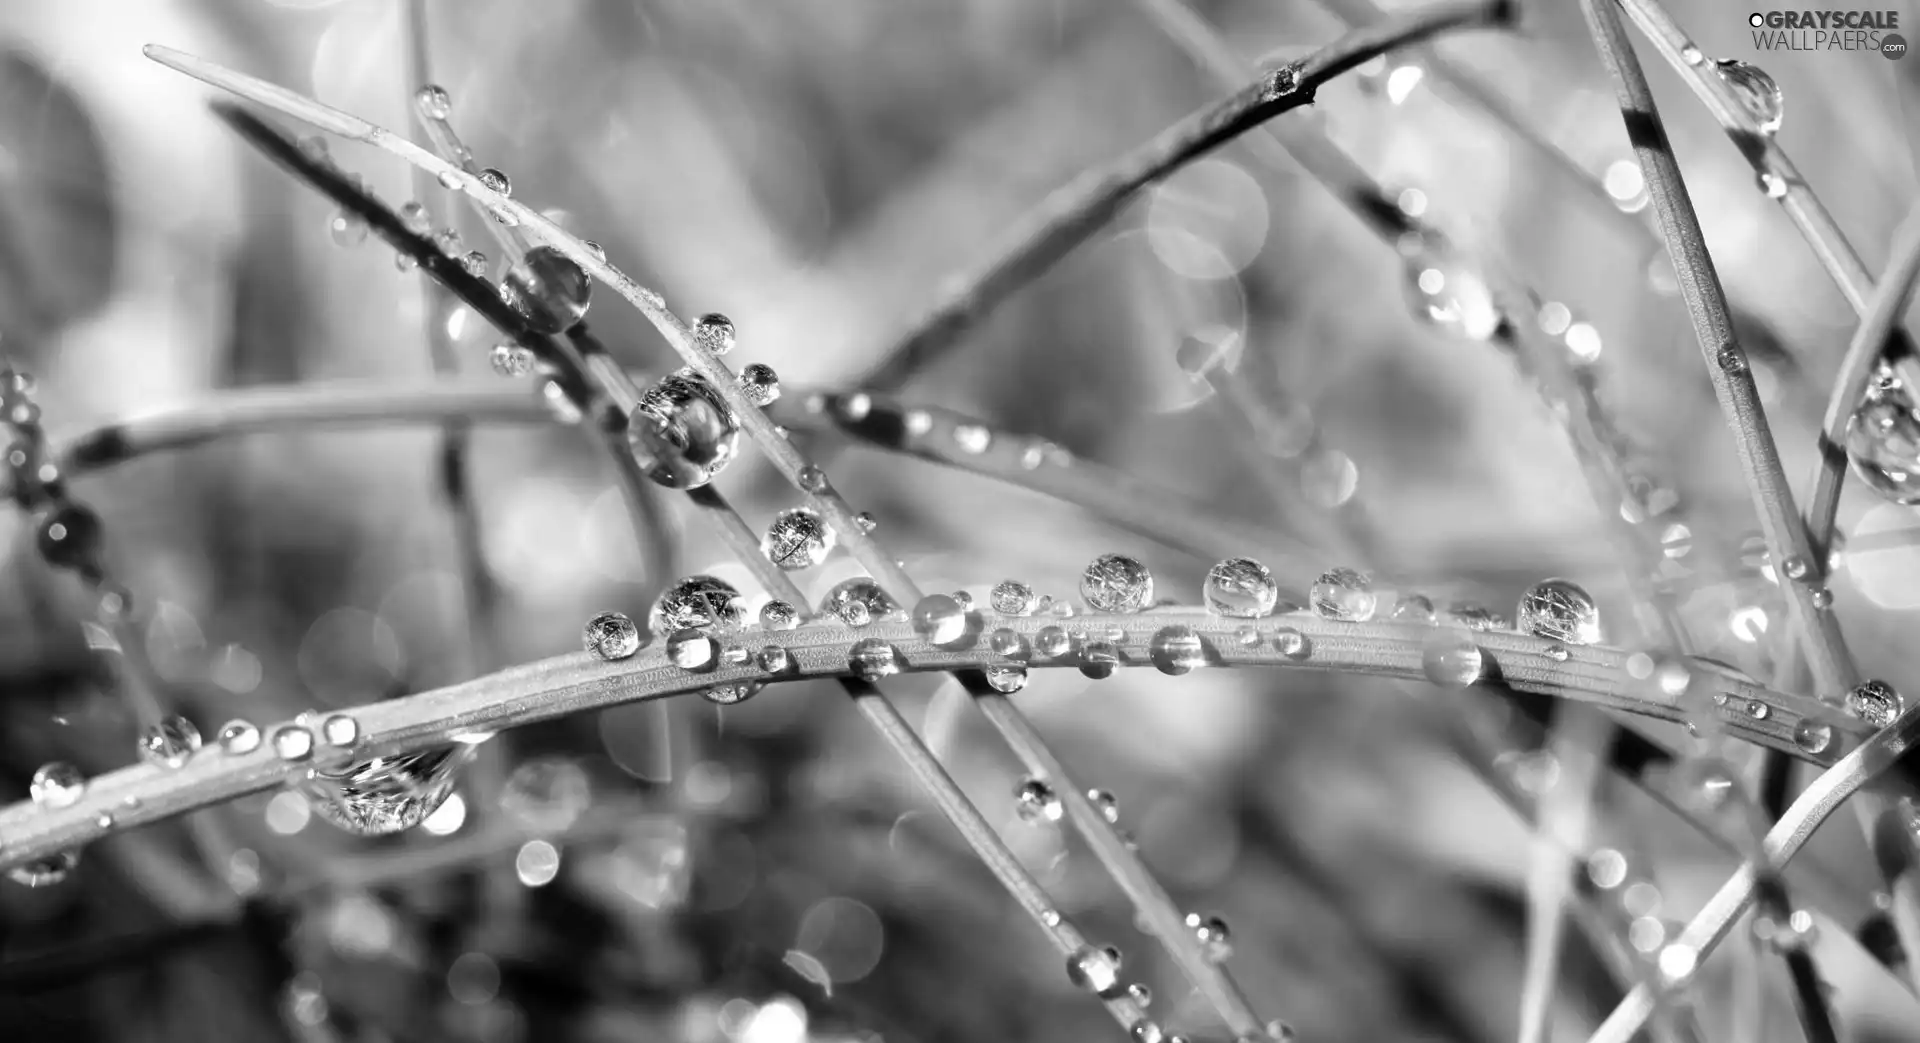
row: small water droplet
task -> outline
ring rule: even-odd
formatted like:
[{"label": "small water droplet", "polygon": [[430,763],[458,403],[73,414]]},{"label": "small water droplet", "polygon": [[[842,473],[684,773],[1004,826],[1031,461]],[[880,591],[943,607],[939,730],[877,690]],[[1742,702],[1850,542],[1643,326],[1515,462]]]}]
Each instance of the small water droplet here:
[{"label": "small water droplet", "polygon": [[420,262],[411,254],[404,252],[397,252],[394,256],[394,265],[396,270],[404,274],[417,270]]},{"label": "small water droplet", "polygon": [[488,256],[482,251],[475,250],[465,253],[460,259],[462,268],[472,277],[484,279],[488,274]]},{"label": "small water droplet", "polygon": [[668,660],[681,669],[690,672],[709,672],[718,665],[720,648],[718,642],[710,635],[697,629],[682,629],[671,632],[665,644],[665,650]]},{"label": "small water droplet", "polygon": [[815,493],[821,493],[827,490],[829,484],[827,474],[820,468],[813,465],[808,465],[801,468],[797,475],[798,485],[804,491]]},{"label": "small water droplet", "polygon": [[1067,958],[1067,971],[1069,979],[1076,987],[1103,997],[1115,994],[1121,987],[1119,979],[1119,964],[1107,951],[1090,947],[1081,947]]},{"label": "small water droplet", "polygon": [[1757,699],[1748,701],[1746,708],[1747,712],[1754,720],[1765,720],[1771,715],[1771,709],[1767,704]]},{"label": "small water droplet", "polygon": [[854,520],[856,527],[863,533],[871,533],[878,527],[877,519],[870,512],[862,511],[855,515]]},{"label": "small water droplet", "polygon": [[1600,618],[1598,608],[1592,597],[1580,586],[1564,579],[1548,579],[1535,584],[1529,588],[1520,600],[1516,619],[1522,631],[1531,635],[1569,644],[1586,645],[1597,643],[1601,638]]},{"label": "small water droplet", "polygon": [[304,761],[312,755],[315,743],[312,733],[305,727],[295,724],[278,726],[272,734],[271,744],[277,756],[284,760],[293,761]]},{"label": "small water droplet", "polygon": [[1316,613],[1323,618],[1351,622],[1365,622],[1373,618],[1378,603],[1370,579],[1364,574],[1351,568],[1339,567],[1323,573],[1310,588],[1310,598]]},{"label": "small water droplet", "polygon": [[87,782],[84,776],[76,766],[65,762],[50,762],[37,769],[30,782],[29,791],[32,802],[42,809],[55,810],[67,808],[77,803],[84,794]]},{"label": "small water droplet", "polygon": [[1790,580],[1802,580],[1808,577],[1810,569],[1806,559],[1797,555],[1787,557],[1782,564],[1782,571]]},{"label": "small water droplet", "polygon": [[1006,658],[1024,661],[1030,657],[1030,647],[1025,637],[1017,631],[1007,628],[998,628],[990,635],[989,645],[996,655]]},{"label": "small water droplet", "polygon": [[1128,997],[1136,1004],[1144,1008],[1151,1006],[1153,993],[1150,988],[1142,983],[1133,983],[1127,987],[1126,992]]},{"label": "small water droplet", "polygon": [[1188,914],[1186,921],[1189,927],[1193,929],[1196,937],[1210,962],[1220,963],[1230,958],[1232,951],[1231,932],[1226,922],[1218,916],[1201,917],[1197,914]]},{"label": "small water droplet", "polygon": [[450,96],[444,88],[433,84],[428,84],[420,87],[415,93],[414,99],[417,110],[424,117],[434,120],[448,120],[453,112]]},{"label": "small water droplet", "polygon": [[478,173],[477,178],[480,184],[491,191],[503,196],[512,196],[512,184],[507,175],[495,168],[485,168]]},{"label": "small water droplet", "polygon": [[1705,59],[1703,52],[1696,46],[1688,44],[1681,49],[1681,58],[1690,66],[1699,66]]},{"label": "small water droplet", "polygon": [[464,176],[455,170],[449,169],[442,172],[436,177],[440,184],[448,190],[457,191],[463,190],[466,182]]},{"label": "small water droplet", "polygon": [[897,616],[901,609],[878,583],[868,577],[855,577],[839,583],[829,591],[819,606],[819,613],[833,617],[852,627],[864,627],[876,621]]},{"label": "small water droplet", "polygon": [[35,888],[55,885],[65,880],[78,864],[79,856],[77,851],[66,850],[47,857],[30,861],[10,868],[6,871],[9,879],[18,884]]},{"label": "small water droplet", "polygon": [[356,836],[380,836],[401,832],[419,825],[451,796],[458,784],[458,770],[472,755],[464,747],[441,747],[433,749],[370,759],[339,768],[314,770],[297,784],[313,813],[332,825]]},{"label": "small water droplet", "polygon": [[502,342],[494,346],[489,353],[489,362],[493,371],[500,376],[512,378],[523,377],[531,373],[535,367],[535,356],[531,350],[512,342]]},{"label": "small water droplet", "polygon": [[1888,727],[1904,709],[1902,697],[1891,685],[1879,680],[1867,680],[1854,687],[1846,696],[1845,705],[1848,712],[1876,729]]},{"label": "small water droplet", "polygon": [[1159,629],[1153,636],[1149,645],[1149,657],[1156,668],[1165,675],[1178,676],[1207,665],[1205,646],[1201,637],[1191,626],[1176,624]]},{"label": "small water droplet", "polygon": [[351,747],[358,742],[361,734],[358,721],[350,715],[336,713],[328,716],[322,721],[320,732],[322,738],[328,745],[341,748]]},{"label": "small water droplet", "polygon": [[839,412],[844,419],[854,422],[864,421],[871,415],[873,404],[872,397],[866,393],[856,391],[838,399]]},{"label": "small water droplet", "polygon": [[587,621],[583,629],[583,644],[586,651],[603,660],[613,661],[629,658],[639,650],[641,642],[638,628],[631,618],[623,613],[608,611],[596,614]]},{"label": "small water droplet", "polygon": [[1485,278],[1465,262],[1422,249],[1410,259],[1405,270],[1405,297],[1415,320],[1447,336],[1476,341],[1487,341],[1500,329],[1502,319]]},{"label": "small water droplet", "polygon": [[1570,658],[1571,654],[1569,649],[1563,644],[1555,642],[1548,645],[1543,651],[1547,658],[1558,663],[1566,663]]},{"label": "small water droplet", "polygon": [[1461,688],[1474,684],[1479,680],[1485,665],[1485,657],[1469,630],[1458,627],[1443,627],[1427,635],[1422,644],[1422,671],[1430,682],[1444,688]]},{"label": "small water droplet", "polygon": [[1061,821],[1065,813],[1064,805],[1050,785],[1040,779],[1029,777],[1022,780],[1015,789],[1016,811],[1022,820],[1031,824],[1054,823]]},{"label": "small water droplet", "polygon": [[1831,607],[1833,599],[1832,591],[1825,587],[1818,587],[1808,591],[1808,597],[1811,604],[1815,609],[1825,610]]},{"label": "small water droplet", "polygon": [[780,512],[769,526],[761,542],[762,553],[782,570],[795,571],[816,566],[823,562],[836,544],[836,535],[817,512],[807,507],[796,507]]},{"label": "small water droplet", "polygon": [[1883,363],[1847,426],[1846,445],[1852,472],[1878,496],[1891,502],[1910,505],[1920,503],[1920,411],[1908,386]]},{"label": "small water droplet", "polygon": [[966,611],[955,599],[948,595],[936,594],[923,597],[912,610],[911,619],[915,632],[931,644],[944,648],[955,648],[966,642],[971,635]]},{"label": "small water droplet", "polygon": [[756,406],[765,407],[776,401],[782,392],[777,372],[769,365],[755,362],[743,367],[737,377],[737,384],[743,395]]},{"label": "small water droplet", "polygon": [[899,673],[904,665],[897,648],[881,638],[865,638],[855,643],[848,651],[848,664],[853,673],[864,680],[873,681]]},{"label": "small water droplet", "polygon": [[991,447],[993,440],[992,432],[987,428],[978,424],[959,424],[954,429],[953,436],[956,444],[963,452],[973,456],[984,453]]},{"label": "small water droplet", "polygon": [[541,333],[558,334],[570,329],[583,320],[590,307],[593,282],[576,263],[553,247],[537,245],[510,269],[498,288],[499,298],[530,326]]},{"label": "small water droplet", "polygon": [[759,613],[759,623],[762,628],[775,631],[793,630],[798,624],[798,609],[790,603],[782,600],[775,599],[764,604]]},{"label": "small water droplet", "polygon": [[1135,1043],[1165,1043],[1165,1035],[1161,1027],[1154,1021],[1144,1018],[1135,1021],[1130,1027],[1129,1032],[1130,1039]]},{"label": "small water droplet", "polygon": [[1116,824],[1119,820],[1119,811],[1117,799],[1111,792],[1098,788],[1087,790],[1087,797],[1089,802],[1102,818],[1110,824]]},{"label": "small water droplet", "polygon": [[702,691],[701,696],[713,704],[726,706],[735,705],[743,702],[759,692],[764,686],[756,682],[743,682],[713,686]]},{"label": "small water droplet", "polygon": [[989,603],[994,612],[1004,616],[1024,617],[1033,613],[1037,605],[1037,597],[1032,587],[1017,580],[1007,579],[995,585],[989,595]]},{"label": "small water droplet", "polygon": [[1082,647],[1080,657],[1079,669],[1083,676],[1097,680],[1110,677],[1119,664],[1119,651],[1111,643],[1104,641],[1088,641]]},{"label": "small water droplet", "polygon": [[173,715],[143,730],[139,738],[139,752],[141,759],[147,763],[170,769],[178,769],[185,766],[202,745],[202,737],[197,727],[185,717]]},{"label": "small water droplet", "polygon": [[1209,613],[1232,618],[1258,618],[1271,614],[1278,600],[1278,586],[1269,569],[1259,562],[1248,558],[1230,558],[1219,562],[1210,569],[1203,584],[1203,598]]},{"label": "small water droplet", "polygon": [[1783,92],[1771,76],[1756,66],[1736,59],[1720,59],[1715,62],[1715,69],[1736,94],[1762,134],[1770,135],[1776,132],[1782,124],[1784,105]]},{"label": "small water droplet", "polygon": [[996,691],[1005,694],[1012,694],[1023,690],[1028,682],[1028,672],[1025,666],[1001,664],[985,667],[984,674],[988,685]]},{"label": "small water droplet", "polygon": [[1762,171],[1758,176],[1758,183],[1762,191],[1768,198],[1777,200],[1787,197],[1789,190],[1789,184],[1785,178],[1771,171]]},{"label": "small water droplet", "polygon": [[1300,660],[1308,658],[1311,652],[1311,643],[1304,633],[1293,627],[1278,627],[1274,632],[1274,642],[1276,650],[1289,659]]},{"label": "small water droplet", "polygon": [[234,719],[221,726],[217,734],[217,743],[225,753],[235,755],[251,753],[260,746],[262,736],[259,728],[252,723],[242,719]]},{"label": "small water droplet", "polygon": [[1506,620],[1486,607],[1474,603],[1454,602],[1447,608],[1447,615],[1452,622],[1474,631],[1494,631],[1506,629]]},{"label": "small water droplet", "polygon": [[328,228],[330,238],[337,245],[343,247],[351,247],[359,245],[367,239],[369,232],[368,225],[355,214],[345,209],[335,213],[329,221]]},{"label": "small water droplet", "polygon": [[398,215],[405,229],[417,235],[426,235],[431,231],[432,225],[431,214],[424,205],[416,201],[410,201],[400,208]]},{"label": "small water droplet", "polygon": [[1803,720],[1797,725],[1794,735],[1794,740],[1798,748],[1811,755],[1818,755],[1826,751],[1832,743],[1833,729],[1827,724],[1808,718]]},{"label": "small water droplet", "polygon": [[694,324],[693,331],[696,341],[712,355],[723,356],[732,350],[736,342],[737,332],[734,324],[727,316],[717,313],[709,313],[699,317]]},{"label": "small water droplet", "polygon": [[462,240],[457,230],[450,228],[445,228],[434,234],[433,239],[434,244],[440,252],[450,257],[457,257],[461,254]]},{"label": "small water droplet", "polygon": [[762,670],[770,674],[783,674],[794,668],[794,661],[789,651],[784,647],[777,645],[766,645],[760,651],[757,658],[758,664]]},{"label": "small water droplet", "polygon": [[701,574],[682,578],[669,585],[657,599],[649,613],[649,629],[656,635],[684,630],[709,630],[722,635],[736,632],[744,626],[745,608],[741,593],[730,584],[713,576]]},{"label": "small water droplet", "polygon": [[1147,567],[1136,559],[1118,554],[1104,554],[1095,559],[1083,572],[1080,585],[1082,595],[1091,607],[1101,612],[1132,613],[1143,610],[1153,599],[1153,578]]},{"label": "small water droplet", "polygon": [[1409,594],[1401,597],[1388,617],[1395,622],[1432,625],[1437,623],[1438,618],[1431,600],[1419,594]]},{"label": "small water droplet", "polygon": [[1071,652],[1072,640],[1066,630],[1058,626],[1048,626],[1043,628],[1036,634],[1035,647],[1041,654],[1050,658],[1060,658]]}]

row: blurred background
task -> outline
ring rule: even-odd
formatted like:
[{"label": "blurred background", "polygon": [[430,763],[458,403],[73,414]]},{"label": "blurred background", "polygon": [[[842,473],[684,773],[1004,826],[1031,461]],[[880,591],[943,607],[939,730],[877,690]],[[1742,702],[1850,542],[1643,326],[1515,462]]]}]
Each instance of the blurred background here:
[{"label": "blurred background", "polygon": [[[1116,1031],[833,686],[781,685],[725,710],[700,701],[613,710],[505,734],[485,748],[455,797],[417,831],[373,840],[334,831],[293,790],[257,795],[215,812],[239,852],[208,868],[177,823],[98,843],[57,886],[0,889],[0,1036],[9,1040],[948,1041],[1110,1039]],[[790,390],[850,388],[943,285],[1049,190],[1224,93],[1141,4],[1101,0],[428,0],[432,69],[476,158],[687,316],[723,311],[741,331],[731,363],[768,362]],[[1302,537],[1316,554],[1266,562],[1296,591],[1330,565],[1373,564],[1436,599],[1510,613],[1521,590],[1549,574],[1577,579],[1625,626],[1620,574],[1554,417],[1507,353],[1437,314],[1413,264],[1299,169],[1241,141],[1182,169],[986,319],[900,397],[967,412],[1142,478],[1210,516]],[[330,204],[253,153],[207,111],[208,91],[140,56],[149,41],[205,56],[392,128],[412,128],[403,4],[381,0],[25,0],[0,6],[0,351],[38,377],[46,426],[57,434],[234,388],[333,380],[417,382],[431,377],[422,328],[444,322],[473,380],[498,336],[470,313],[430,314],[421,281],[376,240],[336,246]],[[1234,972],[1306,1041],[1506,1041],[1517,1023],[1528,831],[1452,751],[1456,714],[1492,724],[1522,791],[1552,776],[1534,723],[1495,698],[1303,672],[1121,673],[1097,685],[1071,670],[1037,670],[1020,700],[1086,783],[1115,793],[1123,822],[1180,903],[1230,923]],[[1550,303],[1539,318],[1589,373],[1647,481],[1631,519],[1663,519],[1664,579],[1681,594],[1705,654],[1767,678],[1781,612],[1749,506],[1606,82],[1573,5],[1527,3],[1519,31],[1451,36],[1438,50],[1590,178],[1585,184],[1409,60],[1373,62],[1288,116],[1351,154],[1403,212],[1469,230]],[[203,733],[460,681],[460,581],[436,477],[438,432],[413,429],[254,435],[139,460],[73,485],[106,521],[113,573],[138,594],[153,668]],[[710,532],[670,524],[637,547],[610,473],[577,427],[514,424],[474,432],[472,493],[501,608],[478,638],[478,670],[574,650],[586,617],[613,608],[639,618],[675,575],[712,573],[765,600]],[[986,590],[1008,576],[1065,598],[1094,554],[1121,549],[1151,564],[1163,595],[1193,603],[1212,557],[1153,544],[1093,514],[990,479],[853,447],[826,434],[808,443],[927,589]],[[1820,410],[1855,316],[1744,162],[1669,69],[1642,50],[1794,478],[1809,474]],[[1670,8],[1709,54],[1759,63],[1784,91],[1783,143],[1876,273],[1915,196],[1915,63],[1863,52],[1755,52],[1745,10],[1690,0]],[[36,557],[30,519],[0,511],[0,798],[22,800],[37,765],[63,759],[95,774],[132,762],[134,721],[87,641],[88,595]],[[1219,1032],[1088,854],[1052,824],[1019,817],[1017,763],[943,678],[906,677],[887,688],[1089,937],[1119,947],[1167,1031]],[[1920,685],[1903,641],[1920,606],[1920,515],[1852,493],[1842,504],[1834,604],[1868,675]],[[1920,1039],[1916,1001],[1853,943],[1878,877],[1846,815],[1804,856],[1819,957],[1850,1040]],[[1643,961],[1731,870],[1731,862],[1633,789],[1604,787],[1608,842],[1629,855],[1635,886],[1595,896],[1621,952]],[[1756,962],[1742,933],[1704,968],[1694,1008],[1713,1039],[1798,1039],[1777,961]],[[1343,24],[1306,0],[1230,0],[1191,7],[1245,61],[1303,56]],[[1278,456],[1175,357],[1189,338],[1221,346],[1237,386],[1299,436]],[[1592,941],[1569,942],[1555,1038],[1581,1038],[1619,995]],[[672,368],[651,327],[603,289],[591,321],[634,368]],[[718,483],[760,527],[793,495],[750,448]],[[338,141],[331,155],[393,206],[415,197],[411,174],[390,158]],[[494,255],[472,213],[435,189],[427,209]],[[856,571],[843,552],[797,579],[813,598]]]}]

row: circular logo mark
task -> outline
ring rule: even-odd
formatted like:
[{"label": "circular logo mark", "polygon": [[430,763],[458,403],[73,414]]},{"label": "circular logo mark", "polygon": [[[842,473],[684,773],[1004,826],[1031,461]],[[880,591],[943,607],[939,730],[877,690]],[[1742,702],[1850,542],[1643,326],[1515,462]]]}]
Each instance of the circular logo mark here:
[{"label": "circular logo mark", "polygon": [[1765,21],[1764,16],[1759,13],[1752,13],[1749,18],[1750,25],[1755,28],[1759,28],[1763,26]]},{"label": "circular logo mark", "polygon": [[1908,49],[1904,38],[1897,34],[1889,34],[1882,37],[1881,54],[1891,60],[1897,60],[1903,57]]}]

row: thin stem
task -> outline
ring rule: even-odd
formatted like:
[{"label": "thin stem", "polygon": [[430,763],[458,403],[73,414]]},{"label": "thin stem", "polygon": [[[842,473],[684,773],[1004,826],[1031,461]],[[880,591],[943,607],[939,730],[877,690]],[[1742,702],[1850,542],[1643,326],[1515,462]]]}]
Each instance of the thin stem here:
[{"label": "thin stem", "polygon": [[[1825,818],[1879,775],[1894,766],[1920,736],[1920,705],[1916,705],[1821,775],[1793,803],[1786,814],[1766,835],[1763,860],[1745,862],[1684,928],[1673,944],[1688,947],[1701,961],[1754,901],[1760,882],[1776,874],[1805,844]],[[1653,1012],[1659,995],[1654,988],[1641,984],[1623,999],[1587,1043],[1628,1043]],[[1670,988],[1684,983],[1688,975],[1667,984]]]},{"label": "thin stem", "polygon": [[[847,650],[857,641],[874,637],[892,645],[903,672],[949,672],[1017,664],[1037,668],[1079,667],[1077,652],[1009,661],[982,645],[946,650],[926,643],[906,622],[886,621],[855,629],[825,621],[787,632],[746,628],[728,640],[749,647],[775,643],[787,649],[793,668],[773,675],[754,665],[721,663],[706,673],[678,668],[656,647],[624,661],[604,662],[582,651],[516,666],[471,681],[346,710],[359,722],[363,742],[338,756],[354,759],[388,755],[611,706],[749,682],[776,684],[813,678],[853,676]],[[1012,630],[1034,646],[1042,630],[1070,625],[1093,633],[1120,632],[1121,667],[1145,667],[1152,635],[1168,625],[1193,627],[1215,664],[1358,674],[1414,680],[1425,678],[1422,645],[1432,628],[1415,623],[1347,623],[1298,612],[1269,618],[1256,627],[1257,644],[1244,644],[1245,621],[1225,620],[1200,609],[1174,606],[1131,615],[1088,613],[1070,618],[991,616],[992,628]],[[238,756],[210,746],[180,770],[140,764],[97,777],[70,809],[41,809],[25,801],[0,810],[0,868],[286,781],[315,765],[313,761],[280,759],[270,743]],[[1680,698],[1635,675],[1634,652],[1602,646],[1564,647],[1545,639],[1510,632],[1484,631],[1474,637],[1506,687],[1669,721],[1686,717]],[[1704,660],[1693,660],[1693,683],[1726,700],[1722,709],[1729,731],[1744,740],[1824,766],[1864,730],[1859,721],[1805,696],[1768,690],[1735,671]],[[1819,755],[1805,752],[1793,740],[1802,723],[1833,727],[1834,746]],[[1287,656],[1272,638],[1283,627],[1306,639],[1304,659]],[[106,827],[96,821],[104,811],[113,819]]]},{"label": "thin stem", "polygon": [[1058,189],[1012,226],[982,262],[954,279],[939,301],[920,315],[883,355],[865,384],[891,390],[944,354],[976,320],[1071,251],[1122,209],[1136,191],[1269,119],[1312,102],[1317,88],[1334,77],[1392,49],[1452,29],[1503,25],[1513,18],[1513,5],[1505,0],[1446,0],[1355,30],[1302,60],[1263,72],[1227,98],[1191,114],[1131,152],[1106,165],[1090,169]]}]

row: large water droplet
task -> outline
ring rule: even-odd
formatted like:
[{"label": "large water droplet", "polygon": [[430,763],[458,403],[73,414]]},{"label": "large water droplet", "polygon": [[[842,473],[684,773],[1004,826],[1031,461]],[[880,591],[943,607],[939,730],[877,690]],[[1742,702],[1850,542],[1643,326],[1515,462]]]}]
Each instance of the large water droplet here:
[{"label": "large water droplet", "polygon": [[1811,755],[1818,755],[1826,751],[1832,743],[1833,730],[1829,725],[1812,719],[1803,719],[1795,729],[1794,740],[1798,748]]},{"label": "large water droplet", "polygon": [[1107,951],[1087,946],[1077,950],[1067,958],[1067,971],[1070,981],[1077,987],[1103,997],[1114,994],[1120,989],[1119,964]]},{"label": "large water droplet", "polygon": [[1366,574],[1350,568],[1338,567],[1323,573],[1310,588],[1310,599],[1317,614],[1324,618],[1350,622],[1366,622],[1374,617],[1378,599]]},{"label": "large water droplet", "polygon": [[458,770],[471,756],[469,747],[446,747],[366,760],[340,769],[316,769],[298,783],[300,790],[308,796],[312,811],[333,825],[354,835],[371,836],[400,832],[418,825],[452,794],[458,782]]},{"label": "large water droplet", "polygon": [[51,810],[67,808],[78,802],[84,794],[86,787],[86,778],[76,766],[65,762],[50,762],[37,769],[30,782],[29,791],[32,802],[38,807]]},{"label": "large water droplet", "polygon": [[891,643],[879,638],[866,638],[857,642],[849,649],[848,658],[849,667],[856,676],[869,681],[876,680],[899,673],[904,665],[898,651]]},{"label": "large water droplet", "polygon": [[1150,640],[1149,649],[1150,660],[1161,673],[1175,676],[1182,675],[1207,664],[1204,644],[1199,634],[1190,626],[1178,624],[1165,627],[1156,632]]},{"label": "large water droplet", "polygon": [[479,182],[488,189],[503,196],[512,196],[512,186],[509,177],[503,172],[495,168],[484,168],[477,176]]},{"label": "large water droplet", "polygon": [[139,752],[141,759],[147,763],[171,769],[177,769],[185,766],[202,745],[202,737],[197,727],[185,717],[172,715],[144,729],[139,738]]},{"label": "large water droplet", "polygon": [[736,342],[737,334],[735,325],[727,316],[717,313],[710,313],[700,316],[692,329],[698,342],[715,356],[723,356],[732,350]]},{"label": "large water droplet", "polygon": [[1879,680],[1866,680],[1847,693],[1845,704],[1848,712],[1875,728],[1884,728],[1893,722],[1903,710],[1903,699],[1891,685]]},{"label": "large water droplet", "polygon": [[1248,558],[1230,558],[1217,563],[1208,572],[1203,587],[1203,596],[1207,610],[1216,615],[1237,618],[1257,618],[1271,614],[1277,602],[1278,587],[1269,569],[1259,562]]},{"label": "large water droplet", "polygon": [[1584,589],[1568,580],[1555,578],[1544,580],[1531,586],[1520,600],[1516,617],[1519,628],[1525,633],[1569,644],[1586,645],[1597,643],[1601,638],[1599,611],[1593,598]]},{"label": "large water droplet", "polygon": [[1045,822],[1056,823],[1062,820],[1065,813],[1064,804],[1049,784],[1037,778],[1027,777],[1020,782],[1015,791],[1016,811],[1021,819],[1029,823],[1037,824]]},{"label": "large water droplet", "polygon": [[1011,694],[1021,691],[1026,687],[1029,677],[1027,668],[1019,665],[1002,664],[985,667],[984,674],[988,685],[996,691],[1005,694]]},{"label": "large water droplet", "polygon": [[1756,66],[1736,59],[1720,59],[1715,62],[1715,69],[1739,98],[1761,133],[1770,135],[1776,132],[1782,124],[1784,105],[1783,92],[1771,76]]},{"label": "large water droplet", "polygon": [[1083,676],[1096,680],[1110,677],[1117,667],[1120,659],[1118,650],[1113,643],[1103,640],[1087,641],[1082,647],[1080,655],[1079,669]]},{"label": "large water droplet", "polygon": [[251,722],[241,719],[236,719],[228,722],[219,729],[216,740],[218,744],[225,753],[236,755],[250,753],[259,747],[262,738],[260,729]]},{"label": "large water droplet", "polygon": [[1920,503],[1920,412],[1909,388],[1883,366],[1846,428],[1846,447],[1853,473],[1880,497],[1902,505]]},{"label": "large water droplet", "polygon": [[876,581],[868,577],[855,577],[839,583],[826,594],[819,607],[819,613],[833,617],[852,627],[864,627],[874,622],[896,616],[902,610]]},{"label": "large water droplet", "polygon": [[912,610],[911,619],[915,632],[931,644],[944,648],[954,648],[964,644],[971,634],[966,611],[955,598],[940,593],[924,597]]},{"label": "large water droplet", "polygon": [[66,850],[12,867],[7,870],[8,878],[18,884],[28,887],[42,887],[55,885],[65,880],[78,863],[79,856],[76,850]]},{"label": "large water droplet", "polygon": [[1101,612],[1130,613],[1141,611],[1153,600],[1153,576],[1144,564],[1133,558],[1117,554],[1103,554],[1089,564],[1082,574],[1080,585],[1082,595],[1091,607]]},{"label": "large water droplet", "polygon": [[767,558],[784,570],[795,571],[816,566],[823,562],[835,545],[836,539],[833,531],[816,511],[807,507],[797,507],[783,511],[773,519],[761,541],[761,549]]},{"label": "large water droplet", "polygon": [[583,629],[583,643],[585,650],[601,659],[610,661],[627,659],[640,649],[640,636],[638,628],[631,619],[623,613],[608,611],[596,614],[588,620]]},{"label": "large water droplet", "polygon": [[650,479],[669,488],[688,489],[706,485],[729,465],[738,452],[739,421],[719,391],[703,377],[684,371],[664,376],[645,392],[629,419],[629,444],[644,465]]},{"label": "large water droplet", "polygon": [[1427,679],[1436,685],[1448,688],[1461,688],[1475,683],[1481,675],[1484,664],[1484,656],[1469,630],[1458,627],[1445,627],[1431,632],[1424,639],[1422,645],[1422,667]]},{"label": "large water droplet", "polygon": [[745,397],[756,406],[766,407],[780,398],[781,388],[777,373],[771,366],[755,362],[742,368],[737,377],[737,385]]},{"label": "large water droplet", "polygon": [[570,259],[553,247],[537,245],[509,270],[499,289],[500,298],[524,321],[541,333],[552,334],[562,333],[582,321],[591,304],[592,280]]},{"label": "large water droplet", "polygon": [[709,575],[694,575],[677,580],[663,592],[651,610],[649,617],[650,628],[656,635],[686,630],[711,630],[720,634],[732,633],[743,627],[745,611],[744,602],[738,590],[726,582]]}]

